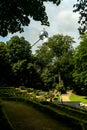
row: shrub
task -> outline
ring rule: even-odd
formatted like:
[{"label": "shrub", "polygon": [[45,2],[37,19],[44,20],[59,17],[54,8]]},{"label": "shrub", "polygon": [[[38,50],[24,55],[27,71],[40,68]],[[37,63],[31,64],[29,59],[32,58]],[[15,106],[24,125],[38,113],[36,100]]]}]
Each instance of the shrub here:
[{"label": "shrub", "polygon": [[20,89],[25,90],[26,90],[26,87],[24,86],[19,86]]},{"label": "shrub", "polygon": [[34,92],[34,88],[29,88],[28,87],[27,92]]}]

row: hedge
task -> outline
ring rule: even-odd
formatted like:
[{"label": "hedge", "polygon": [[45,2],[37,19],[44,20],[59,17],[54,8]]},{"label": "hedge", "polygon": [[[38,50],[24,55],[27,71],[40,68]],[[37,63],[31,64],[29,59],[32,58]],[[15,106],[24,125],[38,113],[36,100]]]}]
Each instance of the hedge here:
[{"label": "hedge", "polygon": [[[72,107],[67,107],[66,105],[66,107],[62,105],[58,105],[58,106],[52,103],[46,102],[40,102],[29,100],[27,100],[23,98],[15,98],[17,99],[13,98],[9,98],[9,100],[20,101],[18,102],[26,103],[28,105],[32,105],[34,108],[39,110],[47,114],[53,118],[55,118],[55,119],[71,126],[72,127],[74,127],[74,129],[85,130],[87,130],[87,117],[85,116],[86,112],[85,112],[80,111],[79,113],[79,109],[77,110],[70,108]],[[82,117],[84,117],[85,118],[81,118],[80,115],[80,113]],[[74,115],[76,114],[77,116]],[[83,113],[83,116],[82,115]]]}]

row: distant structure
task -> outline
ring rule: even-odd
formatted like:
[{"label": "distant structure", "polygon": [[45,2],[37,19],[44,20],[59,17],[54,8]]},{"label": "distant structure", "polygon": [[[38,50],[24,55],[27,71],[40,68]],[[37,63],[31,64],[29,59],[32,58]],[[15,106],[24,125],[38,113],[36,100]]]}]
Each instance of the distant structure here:
[{"label": "distant structure", "polygon": [[31,47],[31,48],[37,43],[41,40],[43,40],[48,37],[48,32],[44,30],[46,29],[44,27],[43,29],[40,33],[39,38]]}]

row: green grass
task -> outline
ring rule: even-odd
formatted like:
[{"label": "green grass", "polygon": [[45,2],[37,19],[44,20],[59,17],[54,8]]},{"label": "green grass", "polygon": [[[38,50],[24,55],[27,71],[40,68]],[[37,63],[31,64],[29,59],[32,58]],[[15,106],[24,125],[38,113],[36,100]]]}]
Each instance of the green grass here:
[{"label": "green grass", "polygon": [[23,104],[23,103],[14,102],[8,101],[4,101],[3,104],[4,109],[9,119],[12,124],[12,125],[15,129],[16,130],[59,130],[57,129],[62,130],[71,130],[73,129],[69,127],[62,123],[57,121],[58,120],[53,119],[49,116],[37,110],[31,106]]},{"label": "green grass", "polygon": [[6,117],[5,116],[4,112],[1,106],[0,107],[0,130],[3,130],[1,129],[6,130],[13,130],[10,125]]},{"label": "green grass", "polygon": [[85,96],[80,96],[72,93],[70,96],[70,100],[73,101],[79,101],[85,104],[87,104],[87,97]]}]

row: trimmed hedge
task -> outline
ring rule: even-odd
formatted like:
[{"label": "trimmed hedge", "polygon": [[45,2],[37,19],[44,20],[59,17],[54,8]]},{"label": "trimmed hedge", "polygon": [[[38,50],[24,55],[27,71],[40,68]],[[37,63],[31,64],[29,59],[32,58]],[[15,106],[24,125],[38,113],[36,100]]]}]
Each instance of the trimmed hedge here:
[{"label": "trimmed hedge", "polygon": [[61,104],[57,104],[57,105],[53,103],[49,102],[44,102],[46,101],[42,102],[43,105],[47,105],[48,107],[48,105],[59,110],[61,110],[67,113],[76,117],[83,118],[81,119],[87,120],[87,111],[79,108],[77,108],[70,106]]},{"label": "trimmed hedge", "polygon": [[6,97],[10,97],[15,96],[15,93],[16,91],[14,87],[0,87],[0,97],[2,98]]},{"label": "trimmed hedge", "polygon": [[[72,127],[74,127],[74,129],[83,130],[87,130],[87,117],[85,117],[85,114],[87,114],[86,112],[80,111],[80,113],[78,108],[78,110],[72,109],[72,108],[68,106],[68,107],[64,105],[65,106],[61,105],[58,105],[58,106],[52,103],[46,102],[40,102],[29,100],[27,100],[23,98],[15,98],[17,99],[13,98],[9,98],[9,100],[12,100],[22,102],[28,104],[26,105],[31,105],[37,109],[47,114],[53,118],[55,118],[55,119],[71,126]],[[80,118],[82,117],[80,116],[84,117],[85,118]],[[76,117],[75,115],[76,113]],[[81,113],[81,116],[80,115]]]}]

